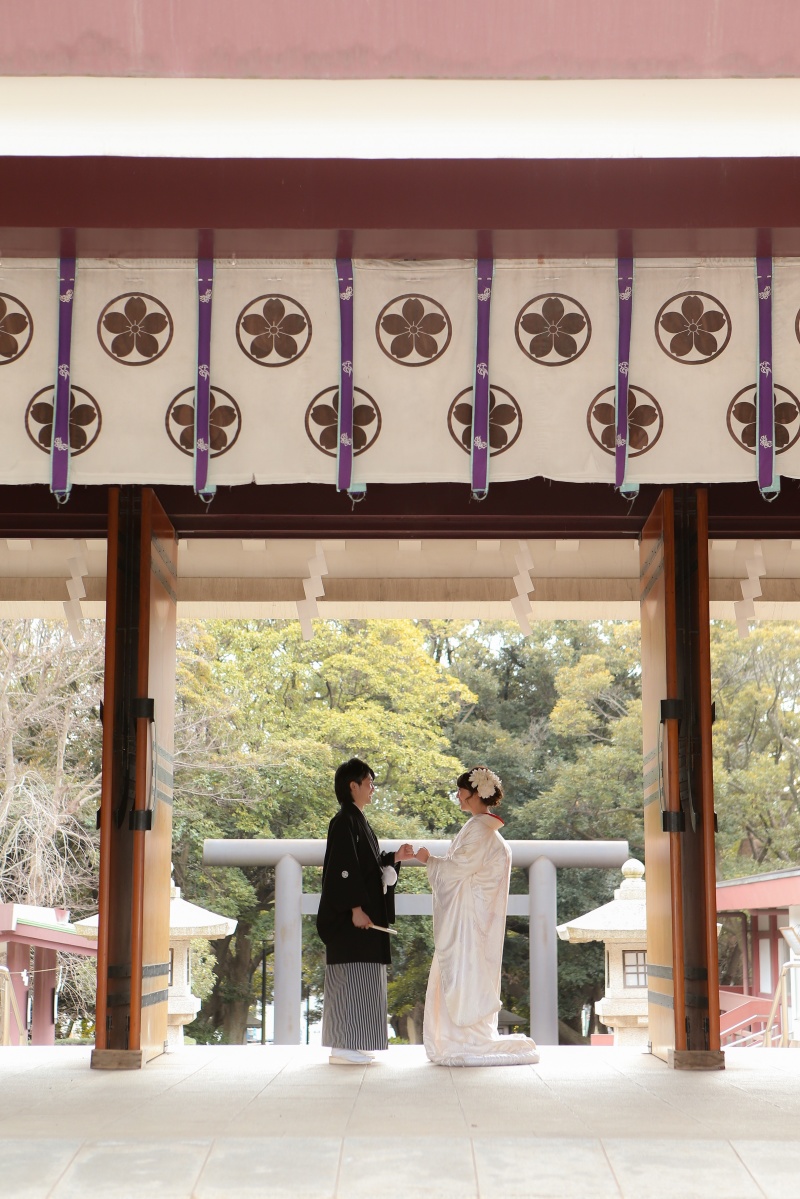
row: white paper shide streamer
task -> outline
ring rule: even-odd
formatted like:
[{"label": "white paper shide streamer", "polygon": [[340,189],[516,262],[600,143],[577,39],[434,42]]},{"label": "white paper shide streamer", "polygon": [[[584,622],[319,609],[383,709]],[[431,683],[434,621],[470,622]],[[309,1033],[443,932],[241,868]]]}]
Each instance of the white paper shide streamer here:
[{"label": "white paper shide streamer", "polygon": [[520,628],[524,635],[530,635],[532,630],[530,625],[531,605],[530,595],[535,589],[531,576],[534,565],[527,542],[520,539],[515,559],[518,573],[512,578],[518,594],[510,602]]},{"label": "white paper shide streamer", "polygon": [[747,576],[741,583],[742,599],[734,602],[734,611],[740,638],[749,636],[749,630],[748,621],[755,619],[754,599],[762,595],[761,580],[766,574],[761,542],[754,543],[752,556],[747,559],[745,565]]},{"label": "white paper shide streamer", "polygon": [[324,586],[321,578],[328,574],[328,570],[322,544],[318,541],[315,546],[315,556],[308,560],[308,568],[309,576],[303,582],[305,598],[297,602],[297,612],[302,634],[304,640],[310,640],[313,636],[312,619],[319,617],[318,601],[324,594]]},{"label": "white paper shide streamer", "polygon": [[86,596],[85,586],[83,581],[88,572],[88,566],[85,555],[85,543],[79,542],[73,542],[72,553],[67,562],[70,575],[66,585],[69,597],[63,604],[65,614],[69,630],[74,644],[83,641],[83,634],[81,624],[83,616],[80,600]]}]

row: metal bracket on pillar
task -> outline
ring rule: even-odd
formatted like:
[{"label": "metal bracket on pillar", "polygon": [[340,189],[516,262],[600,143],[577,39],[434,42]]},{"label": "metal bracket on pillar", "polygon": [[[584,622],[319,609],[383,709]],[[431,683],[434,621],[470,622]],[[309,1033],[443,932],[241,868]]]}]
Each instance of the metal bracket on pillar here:
[{"label": "metal bracket on pillar", "polygon": [[152,816],[153,814],[151,809],[145,810],[133,810],[130,812],[129,827],[131,831],[150,831],[152,828]]},{"label": "metal bracket on pillar", "polygon": [[685,814],[681,811],[662,811],[662,828],[663,832],[676,833],[684,832],[686,827],[685,820]]},{"label": "metal bracket on pillar", "polygon": [[681,720],[683,717],[683,701],[680,699],[673,698],[661,700],[660,715],[661,724],[668,720]]}]

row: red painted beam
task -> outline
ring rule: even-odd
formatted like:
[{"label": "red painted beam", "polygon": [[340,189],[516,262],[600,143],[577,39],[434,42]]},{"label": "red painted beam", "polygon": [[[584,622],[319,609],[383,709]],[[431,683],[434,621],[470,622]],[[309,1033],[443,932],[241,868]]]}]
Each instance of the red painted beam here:
[{"label": "red painted beam", "polygon": [[481,187],[476,186],[476,163],[462,160],[233,160],[0,157],[3,192],[3,255],[55,253],[57,229],[76,226],[80,255],[193,254],[197,228],[218,229],[217,254],[238,256],[334,254],[339,229],[354,230],[353,253],[368,256],[444,256],[477,253],[478,231],[487,231],[486,247],[498,256],[615,255],[621,231],[629,231],[630,249],[639,256],[754,254],[757,247],[779,254],[800,253],[796,197],[800,189],[800,159],[553,160],[493,161],[480,164]]},{"label": "red painted beam", "polygon": [[[493,484],[484,503],[472,502],[468,484],[370,485],[365,500],[355,505],[331,485],[310,484],[220,487],[210,507],[198,500],[190,487],[156,486],[159,499],[181,537],[336,538],[596,538],[637,537],[661,488],[644,485],[635,501],[624,501],[610,484],[562,483],[539,479]],[[45,485],[0,486],[0,535],[8,537],[105,537],[107,524],[107,487],[73,487],[69,503],[59,507]],[[800,538],[800,483],[785,479],[782,491],[772,504],[761,499],[756,484],[709,484],[709,535],[713,538]]]}]

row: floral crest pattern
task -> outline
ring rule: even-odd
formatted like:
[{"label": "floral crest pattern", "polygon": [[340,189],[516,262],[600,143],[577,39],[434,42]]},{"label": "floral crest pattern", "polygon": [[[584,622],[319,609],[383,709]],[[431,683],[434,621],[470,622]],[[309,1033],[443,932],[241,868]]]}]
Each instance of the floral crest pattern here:
[{"label": "floral crest pattern", "polygon": [[144,293],[124,293],[107,302],[98,319],[97,332],[98,340],[107,354],[122,365],[131,366],[147,365],[155,361],[165,353],[172,340],[174,329],[171,315],[165,305],[155,297]]},{"label": "floral crest pattern", "polygon": [[[99,404],[88,392],[74,385],[70,390],[69,432],[71,456],[75,457],[87,451],[97,441],[102,427],[102,416]],[[49,454],[51,450],[54,414],[54,389],[52,385],[38,391],[29,402],[25,415],[26,432],[37,448]]]},{"label": "floral crest pattern", "polygon": [[[228,393],[219,388],[212,386],[210,390],[210,457],[215,458],[227,453],[233,446],[240,435],[242,424],[241,410],[235,399]],[[194,450],[195,388],[188,388],[176,395],[168,407],[165,420],[166,431],[172,444],[184,454],[192,456]]]},{"label": "floral crest pattern", "polygon": [[[743,449],[752,454],[756,453],[756,411],[757,389],[755,384],[739,391],[729,404],[726,421],[728,430],[734,441]],[[800,403],[795,395],[786,388],[779,385],[774,385],[774,437],[776,454],[784,453],[795,445],[800,437]]]},{"label": "floral crest pattern", "polygon": [[517,315],[515,326],[515,334],[518,345],[526,356],[543,366],[562,366],[573,361],[585,351],[591,338],[591,322],[587,310],[575,299],[562,293],[546,293],[537,296],[527,302]]},{"label": "floral crest pattern", "polygon": [[277,368],[288,365],[298,359],[307,349],[312,337],[312,328],[309,315],[304,306],[290,296],[279,294],[270,294],[257,297],[242,309],[236,321],[236,339],[244,354],[260,366]]},{"label": "floral crest pattern", "polygon": [[663,304],[655,318],[655,336],[662,351],[676,361],[689,365],[703,364],[711,361],[722,353],[729,343],[732,331],[731,318],[725,306],[716,298],[706,292],[680,292]]},{"label": "floral crest pattern", "polygon": [[[307,435],[316,448],[328,456],[336,457],[338,434],[339,388],[335,386],[323,390],[313,398],[305,413],[305,427]],[[353,454],[357,456],[367,451],[376,441],[381,431],[382,421],[380,410],[375,400],[359,387],[354,387],[353,428]]]},{"label": "floral crest pattern", "polygon": [[442,356],[450,344],[452,333],[452,326],[448,313],[439,302],[427,296],[415,294],[407,294],[397,297],[384,306],[376,321],[376,338],[383,352],[394,361],[405,366],[416,367],[428,365]]},{"label": "floral crest pattern", "polygon": [[[640,387],[628,386],[628,436],[629,458],[637,457],[651,450],[659,439],[663,430],[663,412],[657,400],[651,394]],[[604,388],[592,401],[587,412],[587,427],[592,440],[605,452],[612,456],[615,452],[616,436],[616,417],[614,399],[615,387]]]},{"label": "floral crest pattern", "polygon": [[[506,452],[518,439],[522,429],[522,412],[515,398],[503,388],[491,386],[489,404],[489,451],[491,457]],[[471,453],[473,403],[472,399],[473,388],[469,387],[460,392],[451,403],[447,418],[448,428],[452,437],[466,453]]]},{"label": "floral crest pattern", "polygon": [[0,366],[13,362],[24,354],[30,344],[33,334],[33,321],[30,311],[19,299],[6,293],[0,293]]}]

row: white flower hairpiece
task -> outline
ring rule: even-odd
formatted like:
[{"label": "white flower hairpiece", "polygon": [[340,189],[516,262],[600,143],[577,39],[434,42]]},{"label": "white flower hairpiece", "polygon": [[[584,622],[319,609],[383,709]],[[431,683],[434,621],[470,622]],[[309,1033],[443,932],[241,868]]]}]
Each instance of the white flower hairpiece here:
[{"label": "white flower hairpiece", "polygon": [[469,781],[471,786],[481,799],[490,799],[502,786],[500,778],[492,771],[485,767],[477,767],[469,774]]}]

